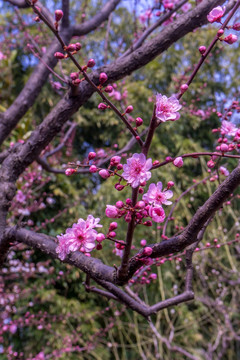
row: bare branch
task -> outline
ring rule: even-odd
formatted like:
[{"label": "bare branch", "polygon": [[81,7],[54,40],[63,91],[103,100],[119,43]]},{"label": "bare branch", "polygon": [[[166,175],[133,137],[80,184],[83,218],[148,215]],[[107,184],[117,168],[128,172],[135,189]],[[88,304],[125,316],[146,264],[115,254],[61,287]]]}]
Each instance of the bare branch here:
[{"label": "bare branch", "polygon": [[140,38],[121,56],[123,57],[129,55],[130,53],[139,48],[154,30],[159,27],[167,20],[172,16],[172,14],[181,8],[184,4],[188,2],[188,0],[182,0],[181,2],[176,5],[173,9],[167,12],[167,13],[160,17],[161,18],[144,31]]},{"label": "bare branch", "polygon": [[[48,20],[49,22],[54,23],[54,19],[51,13],[48,8],[46,8],[39,0],[38,2],[38,6],[40,7],[43,14]],[[8,2],[13,5],[19,8],[29,8],[29,6],[26,2],[25,0],[3,0],[7,2]]]},{"label": "bare branch", "polygon": [[98,27],[105,21],[107,20],[110,14],[114,11],[116,7],[120,2],[122,0],[109,0],[101,10],[97,10],[97,13],[94,17],[87,21],[79,25],[75,25],[73,28],[73,36],[80,36],[85,35],[96,29]]}]

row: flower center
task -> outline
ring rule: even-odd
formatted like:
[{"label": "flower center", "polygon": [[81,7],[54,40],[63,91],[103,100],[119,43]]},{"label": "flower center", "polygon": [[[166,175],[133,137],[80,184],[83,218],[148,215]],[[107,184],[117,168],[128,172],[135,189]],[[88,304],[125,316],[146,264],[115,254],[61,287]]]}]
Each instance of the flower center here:
[{"label": "flower center", "polygon": [[141,171],[141,167],[139,166],[138,165],[135,169],[135,173],[139,174]]}]

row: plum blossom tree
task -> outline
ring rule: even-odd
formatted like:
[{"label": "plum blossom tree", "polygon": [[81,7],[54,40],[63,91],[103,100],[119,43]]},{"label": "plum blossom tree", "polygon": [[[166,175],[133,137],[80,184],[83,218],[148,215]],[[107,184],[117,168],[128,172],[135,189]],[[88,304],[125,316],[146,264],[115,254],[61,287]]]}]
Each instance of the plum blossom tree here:
[{"label": "plum blossom tree", "polygon": [[[191,91],[191,85],[216,44],[224,41],[226,48],[237,41],[234,31],[239,30],[236,25],[236,15],[240,5],[240,0],[164,1],[152,1],[152,8],[139,18],[144,25],[130,46],[123,49],[116,58],[102,63],[96,69],[96,60],[86,53],[79,59],[83,47],[79,39],[99,29],[107,19],[106,45],[109,34],[110,20],[121,0],[110,0],[104,3],[100,11],[82,22],[74,22],[69,1],[63,0],[60,8],[54,12],[39,1],[9,0],[5,2],[17,9],[29,8],[28,15],[35,17],[26,24],[37,26],[39,21],[49,36],[48,46],[40,56],[39,46],[28,32],[29,50],[39,61],[20,92],[8,108],[0,113],[0,141],[2,145],[0,176],[0,262],[2,267],[9,259],[8,254],[13,246],[24,244],[53,258],[77,268],[87,275],[84,284],[86,292],[93,292],[102,297],[115,301],[145,317],[157,339],[163,341],[169,350],[192,359],[197,359],[180,347],[173,346],[170,339],[162,338],[150,318],[162,310],[194,299],[193,283],[194,269],[192,260],[194,252],[199,251],[204,235],[216,212],[233,196],[240,183],[240,166],[236,166],[230,174],[224,166],[219,166],[222,159],[238,162],[239,158],[240,128],[230,120],[240,109],[238,101],[234,100],[224,113],[217,114],[222,122],[213,132],[220,135],[215,150],[177,154],[163,158],[160,152],[154,160],[152,153],[154,137],[169,122],[180,122],[182,113],[187,105],[183,100],[186,92]],[[23,222],[25,214],[23,209],[28,200],[24,188],[23,173],[29,166],[37,166],[32,179],[47,183],[49,178],[40,179],[43,172],[68,176],[69,180],[80,175],[101,177],[105,181],[115,181],[114,190],[119,196],[115,202],[105,204],[105,214],[98,214],[96,218],[91,214],[68,227],[62,224],[62,234],[55,237],[32,228],[31,220]],[[118,100],[122,95],[117,92],[115,82],[143,67],[162,54],[184,36],[209,23],[215,23],[213,40],[208,47],[201,46],[195,55],[199,59],[190,75],[179,87],[177,92],[168,97],[159,93],[153,95],[152,117],[144,130],[140,131],[143,121],[144,113],[135,119],[130,115],[134,109],[133,105],[116,106],[113,99]],[[68,167],[55,166],[61,159],[51,162],[51,158],[64,148],[77,127],[69,121],[95,93],[99,96],[98,106],[99,116],[103,113],[112,112],[132,137],[123,146],[107,154],[102,150],[91,149],[83,161],[69,159]],[[209,176],[199,183],[219,181],[215,191],[209,195],[184,226],[169,237],[166,236],[166,227],[171,220],[175,205],[174,183],[170,171],[166,188],[159,169],[184,168],[185,159],[199,159],[206,156],[211,157],[208,162]],[[140,298],[133,284],[153,282],[158,276],[153,272],[146,281],[146,272],[152,266],[164,264],[166,259],[179,258],[185,256],[185,288],[181,293],[151,304]],[[12,133],[36,102],[44,86],[53,75],[62,83],[55,82],[55,91],[63,90],[62,97],[31,131],[24,141],[9,142]],[[121,257],[120,265],[110,264],[100,260],[97,250],[104,252],[103,243],[115,243],[115,254]],[[162,240],[136,238],[142,230],[153,227],[163,223]],[[107,230],[101,225],[102,218],[116,219],[110,223]],[[124,240],[118,237],[118,229],[126,227]],[[53,70],[58,62],[63,70],[60,76]],[[56,138],[60,132],[65,132],[61,140],[56,146]],[[21,219],[8,216],[14,209]],[[202,300],[210,307],[212,300],[206,297]],[[44,201],[41,197],[35,204],[38,209]],[[219,243],[204,246],[216,249]],[[154,172],[158,174],[156,183],[152,180]],[[185,191],[190,192],[199,184],[195,184]],[[45,358],[43,353],[39,353],[35,359]],[[67,66],[70,62],[74,69],[72,73]],[[220,173],[227,178],[220,183]],[[166,215],[167,207],[172,205],[170,213]],[[22,180],[22,189],[15,188]],[[234,337],[239,340],[239,335],[233,330]],[[238,235],[230,244],[237,243]],[[136,249],[137,244],[141,239],[141,247]],[[49,205],[54,200],[48,196]],[[225,36],[225,31],[231,31],[229,35]],[[215,350],[209,348],[208,355]],[[101,233],[95,229],[101,227]],[[223,304],[216,304],[221,309]],[[14,334],[14,328],[9,329]]]}]

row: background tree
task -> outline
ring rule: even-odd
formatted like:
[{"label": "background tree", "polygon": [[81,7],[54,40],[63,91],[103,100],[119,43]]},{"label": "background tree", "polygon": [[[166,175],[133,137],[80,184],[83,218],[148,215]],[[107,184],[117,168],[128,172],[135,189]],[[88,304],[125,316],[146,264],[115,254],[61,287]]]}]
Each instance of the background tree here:
[{"label": "background tree", "polygon": [[[220,127],[219,117],[233,118],[237,123],[238,101],[237,69],[239,65],[235,45],[230,46],[217,40],[216,32],[221,26],[199,29],[207,21],[207,13],[225,1],[205,1],[198,2],[176,1],[173,8],[170,2],[154,2],[151,7],[143,2],[123,8],[120,1],[109,1],[103,4],[86,2],[70,10],[68,2],[60,4],[35,4],[35,16],[43,19],[32,26],[33,13],[28,9],[19,11],[31,5],[21,1],[3,2],[1,23],[3,30],[1,54],[2,80],[0,136],[3,143],[1,156],[1,262],[10,250],[2,271],[2,330],[3,358],[75,358],[83,353],[85,358],[180,358],[234,358],[237,352],[239,318],[236,312],[238,295],[237,284],[238,233],[237,192],[233,192],[239,183],[239,169],[234,170],[224,182],[218,169],[228,161],[228,170],[233,170],[237,163],[236,154],[220,152],[220,160],[208,175],[207,158],[186,155],[192,153],[213,153],[217,135],[211,133],[211,129]],[[94,250],[91,258],[77,252],[69,255],[64,259],[65,265],[57,260],[56,243],[51,236],[62,233],[80,218],[86,219],[89,213],[97,217],[105,212],[106,205],[131,197],[131,186],[118,193],[114,188],[116,178],[112,177],[103,182],[97,172],[89,176],[88,153],[95,151],[98,157],[97,167],[107,167],[112,156],[141,152],[139,145],[116,115],[122,114],[130,103],[135,112],[125,115],[124,121],[136,136],[135,119],[139,114],[144,121],[140,128],[146,149],[151,140],[148,134],[149,119],[156,120],[153,111],[156,92],[169,95],[179,92],[181,84],[187,83],[198,59],[206,60],[196,49],[203,44],[208,45],[214,38],[217,43],[181,102],[184,107],[179,121],[165,123],[158,127],[148,157],[159,160],[158,170],[153,171],[151,181],[174,182],[174,207],[166,213],[170,216],[164,224],[136,228],[131,256],[126,270],[116,255],[114,241],[104,240],[102,252]],[[59,62],[56,72],[51,70],[57,63],[54,53],[64,51],[45,24],[55,29],[53,14],[56,7],[63,10],[59,35],[66,44],[80,40],[82,48],[74,57],[83,67],[93,57],[98,70],[86,72],[76,83],[69,74],[78,71],[69,59]],[[104,85],[113,84],[114,89],[108,98],[115,113],[108,110],[102,112],[97,108],[100,101],[99,76],[106,72],[108,79]],[[120,218],[116,238],[131,243],[128,224]],[[194,282],[197,301],[180,305],[176,309],[168,307],[193,298],[191,284],[193,251],[199,253],[194,256],[195,271]],[[228,1],[224,19],[236,12],[240,1]],[[187,158],[181,170],[171,164],[174,158],[185,153]],[[64,165],[68,162],[75,162],[70,167],[77,170],[76,175],[66,178]],[[83,294],[83,281],[87,290],[114,299],[106,308],[106,300],[94,294]],[[109,218],[100,216],[104,234],[108,234]],[[168,166],[159,167],[169,155]],[[188,288],[184,291],[186,267]],[[90,277],[101,287],[89,284]],[[159,312],[150,319],[149,315],[163,308],[163,312]],[[129,308],[147,317],[148,322],[143,318]],[[130,29],[136,39],[129,37]],[[127,75],[131,76],[114,84]],[[83,272],[89,274],[85,280]],[[66,49],[70,58],[72,52]]]}]

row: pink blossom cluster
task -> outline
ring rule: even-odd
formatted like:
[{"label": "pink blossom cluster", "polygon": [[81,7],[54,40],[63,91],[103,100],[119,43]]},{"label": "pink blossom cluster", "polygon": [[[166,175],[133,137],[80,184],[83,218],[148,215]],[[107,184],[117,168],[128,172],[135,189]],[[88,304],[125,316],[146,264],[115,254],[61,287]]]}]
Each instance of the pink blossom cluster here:
[{"label": "pink blossom cluster", "polygon": [[95,247],[95,243],[98,233],[94,228],[98,227],[102,227],[102,225],[98,224],[100,220],[99,218],[95,218],[89,214],[86,221],[81,218],[78,221],[76,225],[74,223],[72,227],[67,229],[65,234],[62,234],[57,236],[59,243],[58,248],[57,246],[56,250],[60,259],[63,260],[69,252],[74,252],[78,250],[84,253],[88,253],[92,251]]},{"label": "pink blossom cluster", "polygon": [[134,213],[137,224],[142,224],[146,226],[152,226],[152,222],[149,220],[145,221],[142,219],[149,217],[155,222],[160,223],[165,220],[165,213],[162,205],[170,205],[173,203],[168,200],[173,196],[173,191],[166,189],[162,191],[162,183],[158,181],[157,185],[153,183],[150,185],[148,191],[143,195],[142,200],[138,201],[133,207],[131,199],[126,199],[126,202],[121,201],[117,201],[115,205],[107,205],[106,210],[106,216],[110,218],[120,218],[124,216],[125,222],[131,222],[132,217]]}]

